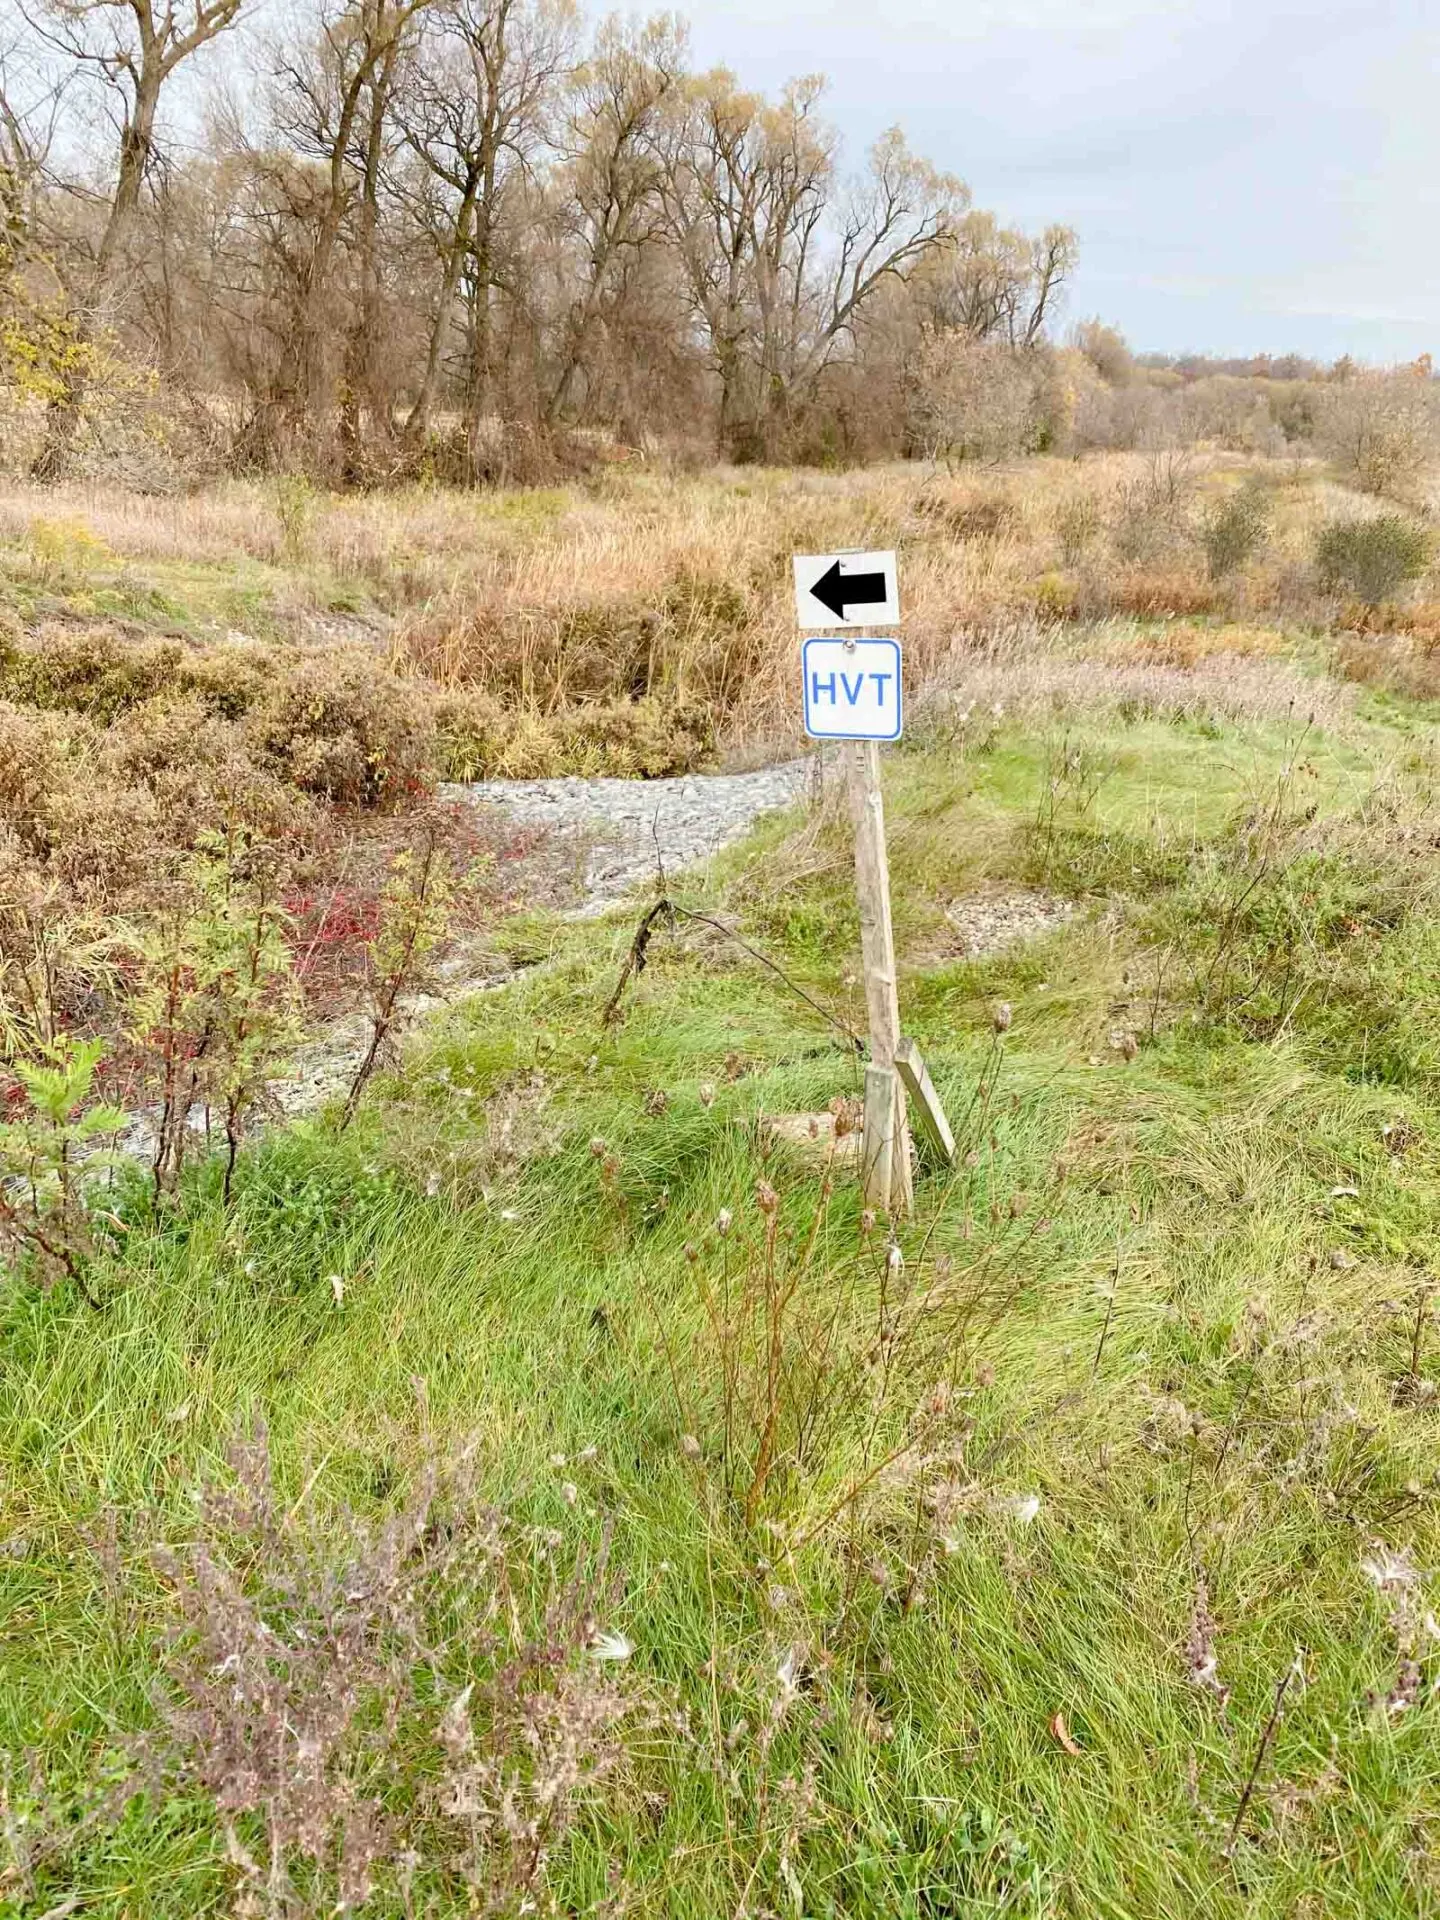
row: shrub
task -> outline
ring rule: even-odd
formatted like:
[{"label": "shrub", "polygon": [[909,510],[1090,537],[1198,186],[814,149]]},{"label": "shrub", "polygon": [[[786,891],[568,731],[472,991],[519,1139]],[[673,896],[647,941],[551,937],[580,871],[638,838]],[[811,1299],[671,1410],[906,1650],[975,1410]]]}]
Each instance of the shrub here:
[{"label": "shrub", "polygon": [[1336,650],[1335,661],[1337,669],[1347,680],[1376,687],[1412,699],[1430,701],[1440,699],[1440,659],[1433,653],[1418,649],[1410,642],[1355,633],[1347,636]]},{"label": "shrub", "polygon": [[1033,449],[1037,436],[1037,375],[1041,369],[1038,356],[992,343],[976,343],[955,330],[936,335],[918,354],[911,370],[908,425],[911,442],[926,458],[954,463],[967,460],[998,461]]},{"label": "shrub", "polygon": [[82,1165],[103,1137],[114,1134],[125,1124],[126,1114],[99,1101],[94,1086],[104,1047],[99,1041],[82,1043],[67,1035],[52,1041],[40,1041],[32,1058],[10,1062],[13,1084],[0,1084],[0,1249],[6,1264],[21,1263],[45,1284],[63,1274],[74,1282],[91,1308],[99,1305],[87,1284],[85,1271],[91,1252],[89,1213]]},{"label": "shrub", "polygon": [[0,663],[4,693],[17,703],[44,709],[81,711],[105,725],[122,711],[151,697],[172,682],[182,656],[180,645],[170,642],[137,646],[126,642],[111,629],[97,628],[76,633],[46,632],[39,644],[11,648]]},{"label": "shrub", "polygon": [[530,778],[571,774],[653,778],[690,772],[703,763],[714,747],[712,718],[705,705],[652,698],[587,702],[546,715],[507,709],[486,692],[468,690],[444,697],[437,706],[441,765],[448,778],[463,781],[492,778]]},{"label": "shrub", "polygon": [[244,713],[259,695],[264,682],[252,657],[237,650],[191,650],[174,641],[133,641],[111,628],[97,627],[75,632],[46,626],[32,642],[0,643],[0,696],[34,708],[82,712],[104,725],[149,700],[194,692],[210,710],[232,718]]},{"label": "shrub", "polygon": [[447,935],[458,882],[448,850],[443,846],[441,818],[434,814],[424,825],[417,844],[396,854],[378,902],[376,931],[367,951],[366,1017],[370,1030],[366,1050],[351,1081],[341,1125],[348,1125],[371,1078],[385,1057],[393,1057],[397,1033],[405,1017],[405,1001],[426,978],[433,957]]},{"label": "shrub", "polygon": [[286,563],[293,566],[301,564],[307,557],[311,526],[314,518],[315,500],[314,490],[305,476],[291,473],[278,476],[275,485],[275,505],[281,531],[281,553]]},{"label": "shrub", "polygon": [[201,835],[198,850],[181,867],[158,912],[128,940],[126,1020],[136,1053],[152,1070],[160,1103],[154,1113],[152,1173],[156,1200],[175,1189],[197,1136],[193,1117],[203,1113],[206,1142],[218,1120],[225,1144],[224,1199],[229,1202],[242,1132],[255,1109],[267,1102],[270,1080],[284,1050],[297,1036],[293,1020],[297,995],[287,916],[280,903],[283,864],[273,846],[257,845],[242,833]]},{"label": "shrub", "polygon": [[1179,546],[1194,482],[1192,453],[1186,447],[1164,447],[1151,452],[1143,464],[1117,486],[1114,494],[1111,534],[1117,555],[1127,563],[1151,562]]},{"label": "shrub", "polygon": [[1259,551],[1267,538],[1269,526],[1269,506],[1259,488],[1247,486],[1213,503],[1202,517],[1199,537],[1206,556],[1207,569],[1211,579],[1220,579],[1234,573]]},{"label": "shrub", "polygon": [[0,700],[0,822],[10,826],[26,850],[43,854],[48,848],[47,814],[56,794],[70,784],[72,753],[94,746],[95,730],[82,720],[26,711]]},{"label": "shrub", "polygon": [[171,1617],[156,1730],[130,1742],[134,1760],[110,1798],[114,1819],[129,1799],[149,1789],[215,1823],[233,1888],[224,1910],[244,1914],[351,1913],[380,1895],[385,1912],[550,1913],[550,1877],[573,1828],[622,1767],[628,1739],[657,1724],[640,1686],[625,1675],[631,1643],[613,1629],[622,1586],[607,1566],[607,1541],[562,1555],[480,1499],[471,1450],[425,1466],[388,1519],[368,1522],[345,1510],[325,1529],[305,1504],[281,1497],[263,1437],[231,1447],[232,1486],[203,1490],[193,1544],[154,1551]]},{"label": "shrub", "polygon": [[96,768],[123,785],[148,787],[171,818],[181,822],[187,844],[202,830],[236,818],[276,839],[292,834],[308,808],[274,771],[258,766],[247,749],[243,729],[213,713],[201,697],[189,693],[146,703],[125,714],[107,731],[95,759]]},{"label": "shrub", "polygon": [[1367,606],[1377,606],[1423,575],[1431,561],[1432,541],[1428,531],[1401,515],[1386,515],[1375,518],[1334,521],[1320,530],[1314,547],[1320,582],[1328,591],[1345,590]]},{"label": "shrub", "polygon": [[560,754],[565,770],[589,774],[604,772],[623,777],[653,778],[693,771],[714,748],[711,714],[703,706],[646,699],[572,708],[557,716]]},{"label": "shrub", "polygon": [[957,540],[997,539],[1020,528],[1022,516],[1015,502],[1005,494],[991,494],[973,498],[951,509],[946,516],[945,523],[948,532]]},{"label": "shrub", "polygon": [[1079,493],[1066,500],[1057,513],[1055,525],[1063,560],[1069,565],[1081,560],[1102,530],[1102,518],[1098,502],[1092,494]]},{"label": "shrub", "polygon": [[437,738],[432,705],[418,687],[388,674],[365,655],[330,652],[304,660],[251,716],[251,739],[258,753],[301,789],[338,804],[389,806],[424,787],[433,771]]}]

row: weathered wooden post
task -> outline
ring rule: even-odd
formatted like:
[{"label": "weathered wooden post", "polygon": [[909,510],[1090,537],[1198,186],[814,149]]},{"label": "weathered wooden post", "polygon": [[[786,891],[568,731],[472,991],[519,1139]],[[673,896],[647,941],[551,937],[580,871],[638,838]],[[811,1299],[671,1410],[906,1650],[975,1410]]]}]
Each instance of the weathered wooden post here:
[{"label": "weathered wooden post", "polygon": [[901,1039],[899,1004],[878,746],[873,740],[846,745],[846,779],[855,840],[856,877],[870,1048],[865,1094],[863,1156],[867,1205],[908,1212],[912,1201],[910,1143],[905,1093],[895,1062]]}]

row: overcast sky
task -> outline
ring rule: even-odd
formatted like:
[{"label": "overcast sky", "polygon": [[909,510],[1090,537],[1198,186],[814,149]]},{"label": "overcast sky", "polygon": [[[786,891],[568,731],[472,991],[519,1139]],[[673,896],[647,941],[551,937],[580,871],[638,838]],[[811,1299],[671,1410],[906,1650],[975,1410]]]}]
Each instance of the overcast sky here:
[{"label": "overcast sky", "polygon": [[1097,313],[1119,325],[1138,349],[1298,352],[1389,361],[1440,346],[1440,0],[954,0],[693,0],[688,10],[698,64],[732,66],[746,84],[773,89],[798,72],[825,71],[832,81],[828,107],[855,158],[881,128],[900,121],[917,150],[968,180],[977,201],[1008,220],[1038,225],[1059,218],[1079,230],[1082,262],[1069,299],[1071,318]]}]

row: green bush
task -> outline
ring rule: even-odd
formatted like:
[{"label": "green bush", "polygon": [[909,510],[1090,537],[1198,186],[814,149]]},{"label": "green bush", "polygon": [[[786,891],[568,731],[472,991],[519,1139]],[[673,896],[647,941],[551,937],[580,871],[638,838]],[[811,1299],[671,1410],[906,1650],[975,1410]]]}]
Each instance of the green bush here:
[{"label": "green bush", "polygon": [[1420,578],[1429,567],[1433,543],[1428,531],[1402,515],[1386,515],[1374,518],[1334,521],[1320,530],[1315,543],[1315,554],[1321,585],[1330,591],[1346,591],[1369,607],[1394,597],[1402,588]]},{"label": "green bush", "polygon": [[1256,487],[1246,486],[1211,504],[1202,518],[1199,536],[1205,555],[1210,579],[1221,579],[1236,572],[1263,547],[1269,531],[1269,506],[1263,494]]}]

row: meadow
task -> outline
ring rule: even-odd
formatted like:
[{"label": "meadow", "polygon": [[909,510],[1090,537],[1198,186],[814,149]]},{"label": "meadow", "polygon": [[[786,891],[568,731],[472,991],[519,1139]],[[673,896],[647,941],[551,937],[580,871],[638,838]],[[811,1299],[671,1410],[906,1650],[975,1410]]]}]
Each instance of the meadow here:
[{"label": "meadow", "polygon": [[[1434,1323],[1440,1050],[1436,655],[1425,516],[1352,493],[1318,463],[1165,453],[847,474],[612,471],[571,489],[340,497],[256,482],[174,499],[11,487],[0,499],[0,1150],[8,1155],[0,1388],[0,1911],[18,1917],[508,1913],[643,1915],[1409,1916],[1436,1910],[1440,1334]],[[920,1160],[912,1219],[866,1215],[841,1150],[863,1076],[857,918],[844,809],[829,791],[667,889],[681,908],[605,1020],[644,901],[580,922],[499,822],[467,839],[432,795],[439,778],[754,766],[797,750],[789,552],[900,547],[911,724],[885,762],[902,1007],[961,1136],[953,1169]],[[391,1032],[352,1102],[290,1127],[267,1118],[269,1089],[308,1021],[418,981],[462,925],[518,967],[511,983]],[[119,1128],[113,1106],[213,1104],[220,1150],[109,1165],[86,1197],[73,1161]],[[1057,909],[1036,938],[979,953],[964,929],[1015,901]],[[838,1144],[786,1143],[768,1121],[799,1112]]]}]

